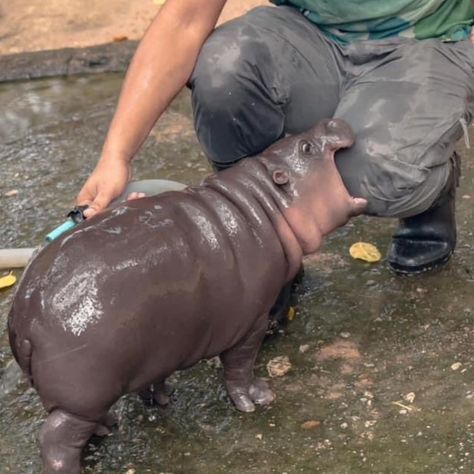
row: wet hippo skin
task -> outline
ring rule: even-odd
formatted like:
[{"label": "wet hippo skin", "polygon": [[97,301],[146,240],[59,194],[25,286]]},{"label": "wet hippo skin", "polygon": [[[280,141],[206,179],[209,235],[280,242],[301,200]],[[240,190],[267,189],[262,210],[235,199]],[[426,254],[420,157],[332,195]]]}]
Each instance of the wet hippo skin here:
[{"label": "wet hippo skin", "polygon": [[175,371],[191,366],[201,359],[219,355],[223,363],[225,384],[230,398],[240,411],[253,411],[256,404],[268,404],[275,398],[267,384],[253,376],[254,363],[268,324],[268,312],[283,285],[298,273],[303,255],[317,250],[324,236],[363,210],[366,200],[350,197],[333,163],[336,149],[350,146],[354,139],[349,127],[342,120],[323,120],[306,133],[280,140],[260,155],[240,162],[230,169],[209,177],[199,186],[127,202],[90,219],[45,247],[27,268],[17,291],[9,317],[10,342],[15,358],[37,391],[49,415],[41,430],[40,443],[45,473],[80,473],[80,452],[92,434],[104,432],[109,408],[123,393],[138,392],[161,403],[166,399],[163,389],[164,379]]}]

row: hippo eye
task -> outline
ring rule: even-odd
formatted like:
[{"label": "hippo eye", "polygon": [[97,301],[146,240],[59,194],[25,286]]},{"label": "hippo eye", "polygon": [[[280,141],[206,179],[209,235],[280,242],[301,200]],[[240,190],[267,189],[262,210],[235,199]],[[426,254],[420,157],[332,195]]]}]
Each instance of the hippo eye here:
[{"label": "hippo eye", "polygon": [[302,153],[307,155],[311,153],[313,149],[313,145],[309,142],[305,141],[302,141],[300,144],[300,150]]}]

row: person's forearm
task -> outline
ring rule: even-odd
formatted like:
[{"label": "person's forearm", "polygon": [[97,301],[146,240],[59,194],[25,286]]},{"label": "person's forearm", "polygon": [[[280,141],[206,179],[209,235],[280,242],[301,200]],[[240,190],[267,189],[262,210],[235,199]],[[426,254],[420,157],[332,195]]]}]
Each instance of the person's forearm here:
[{"label": "person's forearm", "polygon": [[226,0],[193,0],[185,2],[178,0],[168,0],[147,31],[136,52],[125,79],[117,108],[106,139],[102,153],[102,159],[109,158],[131,160],[142,144],[156,121],[179,91],[184,87],[191,73],[201,46],[214,27]]}]

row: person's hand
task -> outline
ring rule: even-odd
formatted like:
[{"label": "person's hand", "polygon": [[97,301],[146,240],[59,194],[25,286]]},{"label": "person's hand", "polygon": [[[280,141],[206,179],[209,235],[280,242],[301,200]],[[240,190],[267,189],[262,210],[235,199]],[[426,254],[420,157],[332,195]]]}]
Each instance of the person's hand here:
[{"label": "person's hand", "polygon": [[470,39],[472,44],[474,44],[474,25],[471,29]]},{"label": "person's hand", "polygon": [[76,201],[78,205],[86,205],[90,206],[84,212],[84,216],[88,218],[104,210],[110,203],[114,199],[120,196],[131,178],[131,166],[129,162],[121,159],[111,160],[113,159],[105,159],[99,161],[96,167],[82,188],[78,196]]}]

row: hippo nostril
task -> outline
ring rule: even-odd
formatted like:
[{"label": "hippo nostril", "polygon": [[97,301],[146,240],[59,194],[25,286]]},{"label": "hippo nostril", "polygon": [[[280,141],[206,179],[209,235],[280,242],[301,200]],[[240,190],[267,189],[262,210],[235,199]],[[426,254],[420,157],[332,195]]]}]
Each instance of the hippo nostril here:
[{"label": "hippo nostril", "polygon": [[346,123],[343,119],[337,118],[331,118],[327,123],[327,128],[331,130],[350,130],[350,127],[347,122]]},{"label": "hippo nostril", "polygon": [[342,119],[338,118],[332,118],[327,122],[326,127],[328,134],[332,135],[341,146],[346,147],[352,145],[355,139],[353,130],[347,122]]}]

